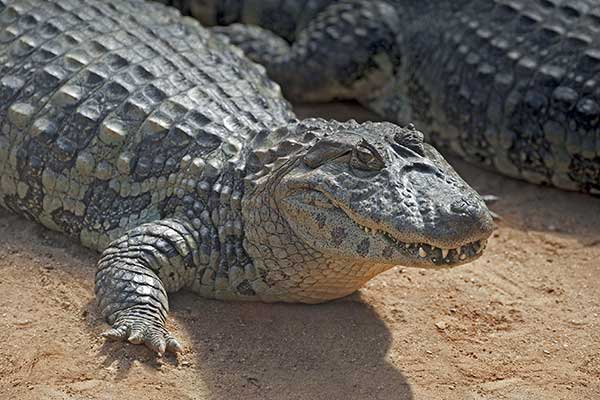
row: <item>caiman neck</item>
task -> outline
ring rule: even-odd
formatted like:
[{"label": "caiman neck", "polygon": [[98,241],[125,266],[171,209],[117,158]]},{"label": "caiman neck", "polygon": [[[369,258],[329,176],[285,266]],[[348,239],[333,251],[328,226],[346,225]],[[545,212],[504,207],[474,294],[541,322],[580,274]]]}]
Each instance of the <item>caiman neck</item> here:
[{"label": "caiman neck", "polygon": [[356,291],[377,274],[389,269],[392,265],[360,262],[342,258],[331,258],[309,246],[295,234],[283,215],[278,212],[276,202],[269,192],[268,184],[263,187],[256,188],[256,192],[244,199],[242,209],[245,226],[244,248],[254,264],[257,280],[251,285],[260,299],[267,302],[286,302],[319,303],[343,297]]}]

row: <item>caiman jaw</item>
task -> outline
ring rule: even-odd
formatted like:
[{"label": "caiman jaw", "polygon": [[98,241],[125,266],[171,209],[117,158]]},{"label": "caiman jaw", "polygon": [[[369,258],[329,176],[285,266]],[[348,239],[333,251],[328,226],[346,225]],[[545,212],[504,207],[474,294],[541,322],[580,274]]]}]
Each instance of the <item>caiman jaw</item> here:
[{"label": "caiman jaw", "polygon": [[408,252],[415,258],[432,261],[430,262],[441,267],[446,266],[451,266],[468,262],[474,260],[480,256],[487,245],[487,240],[485,239],[470,242],[455,248],[445,248],[437,247],[427,243],[408,243],[397,240],[392,236],[386,232],[382,231],[372,230],[366,227],[362,227],[366,233],[381,234],[388,240],[392,242],[397,246],[404,249],[404,252]]},{"label": "caiman jaw", "polygon": [[454,248],[446,248],[438,247],[428,243],[420,242],[405,242],[395,237],[390,233],[385,231],[367,227],[356,221],[352,214],[343,207],[339,206],[336,202],[324,193],[317,191],[325,197],[328,201],[328,207],[336,207],[342,211],[361,229],[367,234],[375,236],[380,235],[392,244],[401,252],[407,256],[421,262],[428,261],[435,266],[444,267],[450,267],[466,263],[474,260],[480,257],[487,245],[487,239],[481,239],[463,244]]},{"label": "caiman jaw", "polygon": [[417,242],[419,243],[404,242],[397,239],[387,232],[369,228],[362,225],[353,220],[354,223],[360,227],[365,233],[373,235],[381,235],[388,241],[393,243],[395,247],[410,257],[423,261],[429,260],[433,264],[440,267],[448,267],[469,262],[474,260],[480,256],[487,245],[487,239],[482,239],[464,244],[455,248],[445,248],[437,247],[427,243]]}]

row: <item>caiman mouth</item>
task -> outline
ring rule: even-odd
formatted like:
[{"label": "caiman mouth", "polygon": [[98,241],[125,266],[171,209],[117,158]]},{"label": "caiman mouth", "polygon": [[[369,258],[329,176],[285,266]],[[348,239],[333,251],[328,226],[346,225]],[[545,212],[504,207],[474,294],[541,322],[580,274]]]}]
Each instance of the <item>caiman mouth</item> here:
[{"label": "caiman mouth", "polygon": [[452,266],[469,262],[478,258],[483,252],[487,245],[487,239],[482,239],[464,244],[455,248],[445,248],[437,247],[427,243],[413,243],[400,241],[387,232],[368,228],[353,220],[356,224],[368,234],[381,236],[391,243],[402,252],[410,257],[427,262],[428,261],[437,266]]},{"label": "caiman mouth", "polygon": [[316,191],[326,199],[328,206],[334,207],[339,209],[362,230],[366,233],[374,236],[378,236],[390,243],[400,252],[404,254],[407,258],[411,258],[415,260],[420,264],[430,264],[441,267],[452,267],[470,262],[480,257],[487,245],[487,239],[480,239],[475,241],[471,241],[454,248],[444,248],[435,246],[429,243],[419,242],[405,242],[395,237],[391,233],[381,230],[370,228],[360,223],[351,211],[340,205],[332,198],[325,193]]}]

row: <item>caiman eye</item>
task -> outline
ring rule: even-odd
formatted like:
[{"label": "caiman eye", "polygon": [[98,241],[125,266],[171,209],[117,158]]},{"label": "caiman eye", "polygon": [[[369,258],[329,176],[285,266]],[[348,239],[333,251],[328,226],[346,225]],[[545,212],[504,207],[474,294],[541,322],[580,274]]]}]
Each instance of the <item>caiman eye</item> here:
[{"label": "caiman eye", "polygon": [[350,162],[352,167],[358,169],[368,171],[379,171],[385,167],[385,163],[382,156],[379,153],[376,148],[368,143],[364,140],[353,148],[351,160]]}]

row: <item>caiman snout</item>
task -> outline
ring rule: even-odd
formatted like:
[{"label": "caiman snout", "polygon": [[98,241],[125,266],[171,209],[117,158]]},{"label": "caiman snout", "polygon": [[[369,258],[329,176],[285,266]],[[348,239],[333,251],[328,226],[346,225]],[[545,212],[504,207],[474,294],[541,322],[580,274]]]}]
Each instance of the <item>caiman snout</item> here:
[{"label": "caiman snout", "polygon": [[[495,228],[492,216],[486,205],[479,197],[473,196],[469,198],[463,197],[450,202],[447,206],[438,208],[439,218],[437,218],[436,235],[441,240],[446,241],[450,238],[459,238],[463,242],[472,242],[487,239],[491,234]],[[456,247],[457,243],[448,243],[449,247]]]}]

